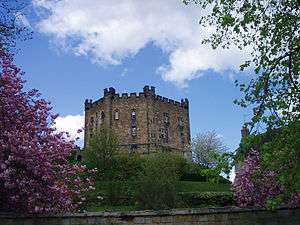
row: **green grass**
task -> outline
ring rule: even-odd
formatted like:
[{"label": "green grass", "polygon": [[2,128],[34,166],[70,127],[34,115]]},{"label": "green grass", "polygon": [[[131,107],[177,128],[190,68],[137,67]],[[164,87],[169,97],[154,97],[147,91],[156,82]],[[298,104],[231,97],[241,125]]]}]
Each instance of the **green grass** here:
[{"label": "green grass", "polygon": [[[131,203],[131,205],[110,205],[101,200],[97,198],[99,196],[104,197],[107,195],[108,191],[112,184],[115,184],[115,187],[118,188],[127,190],[128,188],[132,187],[138,183],[131,181],[116,181],[118,182],[110,181],[97,181],[95,184],[96,191],[87,194],[88,203],[84,210],[91,212],[100,211],[132,211],[137,210],[136,206]],[[183,181],[179,181],[177,188],[177,191],[181,193],[191,193],[191,192],[195,193],[200,192],[198,193],[209,192],[230,192],[230,184],[218,184],[206,182]],[[196,205],[192,207],[205,207],[205,205],[198,206]],[[134,190],[134,188],[131,189]]]}]

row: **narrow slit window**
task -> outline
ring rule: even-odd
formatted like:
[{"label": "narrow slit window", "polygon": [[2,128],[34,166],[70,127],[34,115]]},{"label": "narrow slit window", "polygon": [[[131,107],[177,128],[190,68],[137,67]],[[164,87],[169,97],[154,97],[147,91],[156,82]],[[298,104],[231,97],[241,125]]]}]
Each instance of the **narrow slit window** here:
[{"label": "narrow slit window", "polygon": [[133,120],[137,119],[136,118],[136,113],[134,109],[131,114],[132,121]]},{"label": "narrow slit window", "polygon": [[119,120],[119,113],[116,109],[114,116],[115,120]]}]

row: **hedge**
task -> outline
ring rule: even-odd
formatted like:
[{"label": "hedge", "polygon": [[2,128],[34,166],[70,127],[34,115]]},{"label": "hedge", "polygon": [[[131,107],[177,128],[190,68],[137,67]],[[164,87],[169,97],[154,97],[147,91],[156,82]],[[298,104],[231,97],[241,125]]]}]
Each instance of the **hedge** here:
[{"label": "hedge", "polygon": [[233,193],[231,192],[180,192],[179,195],[187,207],[206,206],[229,206],[234,204]]}]

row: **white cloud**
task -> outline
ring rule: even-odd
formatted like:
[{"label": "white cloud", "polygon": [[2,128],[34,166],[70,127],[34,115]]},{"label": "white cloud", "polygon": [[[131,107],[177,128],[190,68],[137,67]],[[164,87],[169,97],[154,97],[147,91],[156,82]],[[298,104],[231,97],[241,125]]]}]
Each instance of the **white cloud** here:
[{"label": "white cloud", "polygon": [[65,116],[59,116],[59,117],[55,119],[55,123],[54,127],[60,132],[68,132],[70,136],[71,139],[75,139],[76,137],[80,137],[79,142],[80,144],[83,140],[84,136],[84,132],[78,133],[76,132],[80,129],[83,129],[84,125],[84,115],[69,115]]},{"label": "white cloud", "polygon": [[153,44],[164,51],[169,57],[169,61],[167,65],[163,65],[157,70],[166,81],[170,81],[180,86],[185,86],[187,81],[197,78],[206,70],[211,69],[217,72],[223,72],[229,69],[233,69],[243,61],[245,53],[236,49],[226,50],[212,50],[210,46],[205,46],[201,44],[201,38],[208,34],[213,30],[210,28],[203,28],[199,26],[198,21],[200,17],[200,8],[192,4],[188,6],[184,5],[180,0],[153,0],[149,1],[133,0],[55,0],[32,0],[38,12],[42,15],[38,27],[41,32],[51,35],[56,41],[56,43],[77,55],[85,55],[91,57],[92,61],[104,65],[112,65],[121,64],[126,57],[132,57],[136,54],[148,44]]}]

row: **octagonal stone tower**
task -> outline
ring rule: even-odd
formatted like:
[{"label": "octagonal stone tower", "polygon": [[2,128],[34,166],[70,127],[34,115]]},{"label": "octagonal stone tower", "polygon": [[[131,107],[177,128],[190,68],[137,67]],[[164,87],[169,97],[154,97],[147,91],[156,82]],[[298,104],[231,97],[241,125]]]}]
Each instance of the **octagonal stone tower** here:
[{"label": "octagonal stone tower", "polygon": [[84,144],[86,148],[89,144],[89,140],[94,131],[105,125],[113,130],[117,137],[120,145],[120,150],[127,151],[131,153],[150,154],[159,151],[167,151],[180,154],[191,160],[191,153],[185,148],[190,142],[189,104],[188,99],[181,99],[181,103],[155,94],[155,87],[144,86],[143,92],[137,93],[126,93],[120,94],[116,93],[115,89],[111,87],[104,90],[104,96],[94,102],[88,99],[85,102],[85,135]]}]

